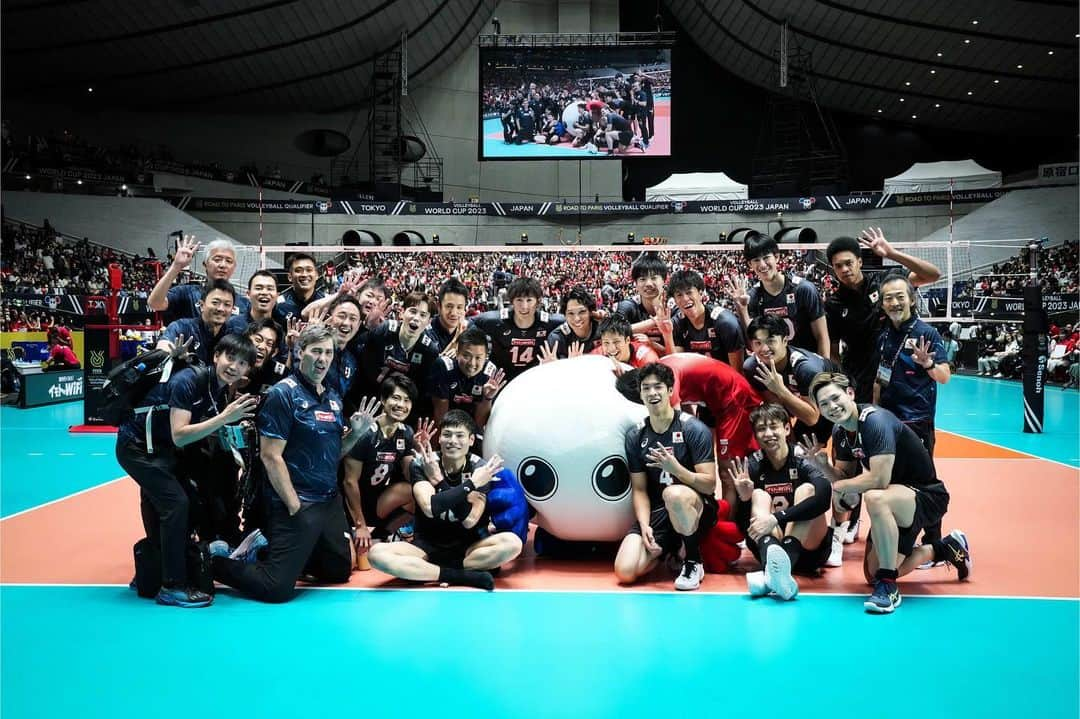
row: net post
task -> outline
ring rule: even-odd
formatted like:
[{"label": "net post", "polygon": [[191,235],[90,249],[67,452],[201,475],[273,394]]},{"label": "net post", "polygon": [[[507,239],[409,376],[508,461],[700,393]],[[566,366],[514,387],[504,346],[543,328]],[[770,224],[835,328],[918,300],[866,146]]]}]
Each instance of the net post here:
[{"label": "net post", "polygon": [[1029,253],[1029,282],[1024,288],[1023,344],[1021,352],[1023,372],[1023,433],[1043,433],[1044,399],[1048,345],[1047,336],[1049,319],[1043,306],[1041,289],[1038,279],[1038,256],[1042,241],[1033,240],[1026,245]]},{"label": "net post", "polygon": [[953,320],[953,306],[954,286],[953,245],[951,239],[946,248],[946,311],[945,320]]}]

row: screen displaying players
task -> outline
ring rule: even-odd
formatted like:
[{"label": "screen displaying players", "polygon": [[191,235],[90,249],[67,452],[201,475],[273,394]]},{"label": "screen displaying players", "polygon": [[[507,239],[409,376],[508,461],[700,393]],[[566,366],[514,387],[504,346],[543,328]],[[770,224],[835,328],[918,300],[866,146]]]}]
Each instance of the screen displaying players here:
[{"label": "screen displaying players", "polygon": [[535,159],[626,159],[671,155],[671,49],[658,47],[517,47],[480,48],[480,131],[479,154],[480,160]]}]

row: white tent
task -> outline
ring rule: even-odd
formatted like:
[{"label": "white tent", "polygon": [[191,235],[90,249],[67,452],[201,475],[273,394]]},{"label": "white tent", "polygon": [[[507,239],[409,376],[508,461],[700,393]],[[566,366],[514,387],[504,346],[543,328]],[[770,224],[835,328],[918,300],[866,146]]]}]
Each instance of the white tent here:
[{"label": "white tent", "polygon": [[915,163],[904,173],[884,180],[884,193],[906,193],[972,190],[1001,187],[1002,181],[1001,173],[984,168],[972,160]]},{"label": "white tent", "polygon": [[674,174],[659,184],[646,189],[646,201],[728,200],[748,198],[748,187],[731,179],[724,172],[715,173],[696,173]]}]

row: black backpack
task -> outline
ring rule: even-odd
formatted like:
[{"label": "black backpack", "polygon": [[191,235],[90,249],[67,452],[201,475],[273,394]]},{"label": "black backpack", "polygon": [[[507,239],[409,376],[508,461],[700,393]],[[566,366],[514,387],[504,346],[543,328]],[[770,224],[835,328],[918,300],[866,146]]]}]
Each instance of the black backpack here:
[{"label": "black backpack", "polygon": [[[154,598],[161,587],[162,577],[162,559],[159,545],[144,537],[136,543],[133,549],[135,564],[135,584],[138,595],[145,598]],[[187,585],[200,590],[209,595],[214,595],[215,591],[211,559],[205,544],[189,541],[185,551],[187,578]]]},{"label": "black backpack", "polygon": [[102,394],[99,411],[101,417],[107,424],[118,426],[129,420],[151,390],[165,378],[185,367],[186,363],[181,359],[173,359],[169,351],[157,349],[137,355],[111,370],[101,390]]}]

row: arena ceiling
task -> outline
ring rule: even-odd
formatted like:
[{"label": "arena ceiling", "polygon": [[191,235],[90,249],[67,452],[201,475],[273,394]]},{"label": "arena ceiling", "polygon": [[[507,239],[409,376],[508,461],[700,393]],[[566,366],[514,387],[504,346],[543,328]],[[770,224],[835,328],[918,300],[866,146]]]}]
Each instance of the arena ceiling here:
[{"label": "arena ceiling", "polygon": [[399,44],[400,32],[407,31],[410,82],[420,81],[441,71],[473,41],[492,16],[497,0],[139,0],[12,0],[3,2],[2,49],[5,96],[47,100],[90,102],[107,106],[243,111],[331,111],[363,104],[369,94],[374,56]]},{"label": "arena ceiling", "polygon": [[671,12],[694,41],[729,71],[767,89],[778,91],[777,59],[782,21],[788,21],[789,54],[798,49],[811,53],[815,89],[822,106],[879,118],[958,129],[1033,134],[1044,132],[1076,134],[1078,103],[1078,3],[1074,0],[951,0],[947,2],[879,0],[665,0]]}]

